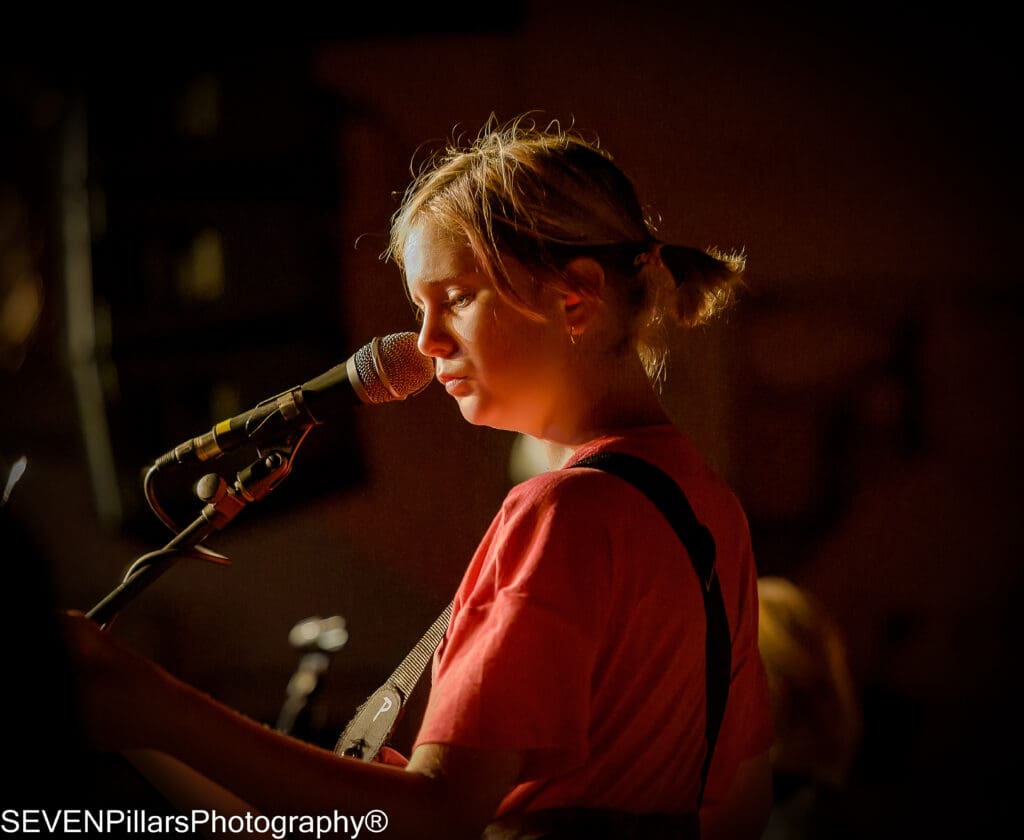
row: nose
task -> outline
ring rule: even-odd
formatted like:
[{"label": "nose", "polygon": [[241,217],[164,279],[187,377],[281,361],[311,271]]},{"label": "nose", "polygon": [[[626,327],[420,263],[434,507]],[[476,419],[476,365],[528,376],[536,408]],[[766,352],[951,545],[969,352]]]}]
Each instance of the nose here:
[{"label": "nose", "polygon": [[454,354],[456,343],[446,327],[442,315],[434,308],[428,306],[423,312],[423,317],[417,342],[418,351],[425,356],[437,358],[446,358]]}]

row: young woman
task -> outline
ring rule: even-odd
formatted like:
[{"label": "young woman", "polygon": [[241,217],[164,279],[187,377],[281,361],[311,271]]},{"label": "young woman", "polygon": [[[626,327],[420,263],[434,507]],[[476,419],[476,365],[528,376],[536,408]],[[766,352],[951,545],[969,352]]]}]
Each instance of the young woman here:
[{"label": "young woman", "polygon": [[[770,811],[770,707],[757,642],[756,574],[745,517],[735,497],[664,414],[657,395],[669,327],[701,323],[726,301],[742,267],[739,259],[659,242],[626,175],[603,149],[555,125],[540,129],[521,118],[503,126],[491,122],[468,146],[446,148],[411,184],[393,221],[390,249],[420,320],[419,350],[435,360],[437,378],[469,422],[525,433],[546,443],[551,469],[512,488],[470,563],[455,599],[449,630],[437,653],[427,709],[412,754],[404,767],[346,759],[279,735],[227,709],[109,638],[78,616],[66,623],[83,677],[83,711],[96,745],[126,751],[175,801],[271,814],[385,811],[391,837],[503,837],[759,837]],[[708,744],[707,625],[702,585],[676,532],[651,501],[620,477],[574,463],[605,452],[625,453],[659,467],[677,483],[715,542],[714,584],[725,607],[727,695],[707,777],[701,777]]]}]

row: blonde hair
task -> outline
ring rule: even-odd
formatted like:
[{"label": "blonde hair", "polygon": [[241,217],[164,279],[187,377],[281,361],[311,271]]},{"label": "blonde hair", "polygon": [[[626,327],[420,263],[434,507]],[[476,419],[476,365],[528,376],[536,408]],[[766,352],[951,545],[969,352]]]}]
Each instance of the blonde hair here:
[{"label": "blonde hair", "polygon": [[862,719],[846,657],[845,645],[838,628],[817,600],[789,580],[779,577],[761,577],[758,582],[759,612],[759,647],[768,678],[776,729],[776,741],[772,749],[772,760],[776,769],[805,775],[820,783],[841,786],[846,782],[860,743]]},{"label": "blonde hair", "polygon": [[[465,240],[500,292],[525,313],[536,313],[531,304],[536,288],[517,288],[503,264],[502,254],[510,255],[528,268],[552,272],[565,289],[580,292],[563,268],[574,257],[588,256],[600,262],[620,299],[630,335],[652,381],[662,378],[667,354],[666,326],[703,324],[730,301],[745,264],[743,255],[660,243],[653,222],[645,215],[632,182],[604,149],[575,130],[565,130],[555,121],[540,129],[527,114],[501,125],[492,114],[476,138],[468,142],[453,141],[429,156],[407,189],[392,222],[390,244],[383,256],[404,269],[402,257],[410,231],[424,219]],[[643,260],[653,249],[657,259]]]}]

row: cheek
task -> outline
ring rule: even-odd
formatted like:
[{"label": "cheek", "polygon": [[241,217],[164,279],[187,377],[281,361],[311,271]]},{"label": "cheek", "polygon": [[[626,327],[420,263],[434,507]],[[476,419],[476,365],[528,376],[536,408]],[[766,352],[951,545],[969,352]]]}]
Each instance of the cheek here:
[{"label": "cheek", "polygon": [[479,311],[475,312],[469,317],[454,317],[448,322],[448,327],[452,335],[460,346],[475,355],[487,354],[500,339],[500,321],[492,307],[481,307]]},{"label": "cheek", "polygon": [[478,371],[495,390],[511,389],[523,396],[541,384],[546,388],[553,373],[561,369],[560,360],[564,352],[563,343],[569,343],[549,321],[536,321],[499,302],[480,308],[476,317],[458,325],[459,339],[481,367]]},{"label": "cheek", "polygon": [[529,394],[541,397],[562,386],[564,369],[562,348],[549,329],[533,323],[522,326],[517,335],[506,336],[509,340],[507,345],[501,348],[501,362],[505,381],[525,397]]}]

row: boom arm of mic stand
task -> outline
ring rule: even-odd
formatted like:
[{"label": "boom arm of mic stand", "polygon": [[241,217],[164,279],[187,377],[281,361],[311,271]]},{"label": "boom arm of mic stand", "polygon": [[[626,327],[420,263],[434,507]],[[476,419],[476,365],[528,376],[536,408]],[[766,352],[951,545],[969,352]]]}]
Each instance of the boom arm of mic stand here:
[{"label": "boom arm of mic stand", "polygon": [[197,518],[179,533],[162,549],[135,562],[120,584],[86,613],[87,617],[104,627],[111,622],[124,605],[156,580],[182,557],[199,554],[193,549],[211,534],[224,528],[250,503],[264,498],[290,473],[294,454],[311,427],[304,429],[296,442],[268,453],[238,473],[233,488],[225,488],[223,480],[214,476],[221,489],[214,493]]}]

